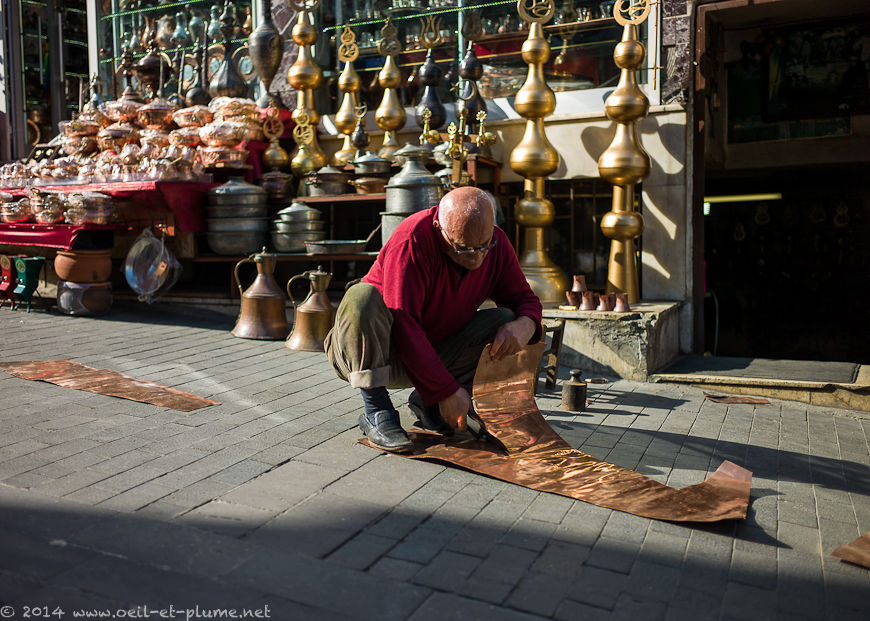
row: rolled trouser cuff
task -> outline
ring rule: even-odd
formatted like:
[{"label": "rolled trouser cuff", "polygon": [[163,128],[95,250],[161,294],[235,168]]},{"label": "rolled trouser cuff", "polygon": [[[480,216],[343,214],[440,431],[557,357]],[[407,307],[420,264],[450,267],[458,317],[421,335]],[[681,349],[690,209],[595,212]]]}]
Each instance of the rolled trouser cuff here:
[{"label": "rolled trouser cuff", "polygon": [[382,387],[386,387],[390,385],[392,374],[390,366],[383,366],[378,368],[354,371],[350,372],[347,378],[351,387],[355,388],[368,389]]}]

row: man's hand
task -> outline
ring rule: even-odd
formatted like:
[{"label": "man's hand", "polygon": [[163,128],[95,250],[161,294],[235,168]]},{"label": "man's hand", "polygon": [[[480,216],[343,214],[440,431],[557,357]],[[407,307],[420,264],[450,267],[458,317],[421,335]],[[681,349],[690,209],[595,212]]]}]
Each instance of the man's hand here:
[{"label": "man's hand", "polygon": [[515,354],[521,350],[527,344],[534,335],[536,327],[534,321],[530,318],[526,316],[521,316],[515,320],[502,325],[498,330],[490,349],[490,355],[493,360],[500,360],[506,356]]},{"label": "man's hand", "polygon": [[460,387],[454,394],[439,402],[439,406],[440,412],[445,421],[453,428],[457,428],[461,431],[466,431],[466,414],[471,408],[472,404],[471,399],[466,390],[460,386]]}]

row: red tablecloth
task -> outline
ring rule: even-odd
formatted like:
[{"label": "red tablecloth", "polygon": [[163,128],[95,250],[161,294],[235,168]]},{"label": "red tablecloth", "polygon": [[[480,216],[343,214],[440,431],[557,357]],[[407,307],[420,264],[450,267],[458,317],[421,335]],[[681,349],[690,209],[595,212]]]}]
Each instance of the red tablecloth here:
[{"label": "red tablecloth", "polygon": [[[136,181],[134,182],[112,182],[70,185],[41,185],[40,189],[59,192],[99,192],[110,196],[133,200],[158,209],[170,209],[173,213],[178,227],[184,232],[200,232],[205,230],[204,211],[207,191],[218,184],[213,183],[178,181]],[[4,188],[2,191],[15,195],[25,195],[26,188]]]},{"label": "red tablecloth", "polygon": [[114,225],[100,225],[90,224],[74,225],[70,224],[0,223],[0,244],[24,245],[46,247],[68,250],[72,248],[77,236],[81,231],[94,230],[112,230]]}]

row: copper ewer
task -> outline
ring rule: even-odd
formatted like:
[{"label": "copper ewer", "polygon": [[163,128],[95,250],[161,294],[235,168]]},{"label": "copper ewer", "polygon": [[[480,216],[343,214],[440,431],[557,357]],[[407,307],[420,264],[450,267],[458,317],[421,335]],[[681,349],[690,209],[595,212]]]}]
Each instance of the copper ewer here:
[{"label": "copper ewer", "polygon": [[[232,333],[236,337],[263,340],[279,340],[285,338],[289,329],[285,307],[285,298],[273,275],[277,262],[276,256],[265,252],[265,247],[261,252],[252,255],[238,262],[234,269],[234,278],[241,294],[241,305],[240,314]],[[245,262],[252,262],[256,264],[258,273],[252,285],[242,293],[238,269]]]},{"label": "copper ewer", "polygon": [[[324,341],[334,322],[335,312],[326,292],[333,274],[323,271],[319,265],[317,270],[310,270],[291,278],[287,284],[287,291],[290,298],[296,308],[293,329],[286,342],[287,347],[294,350],[311,351],[324,351]],[[301,304],[296,304],[290,291],[291,284],[298,279],[310,279],[310,290],[307,296]]]}]

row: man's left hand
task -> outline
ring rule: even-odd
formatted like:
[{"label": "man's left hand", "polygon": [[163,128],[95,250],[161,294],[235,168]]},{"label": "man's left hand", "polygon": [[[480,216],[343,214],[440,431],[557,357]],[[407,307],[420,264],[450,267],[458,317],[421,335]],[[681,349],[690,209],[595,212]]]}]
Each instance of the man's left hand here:
[{"label": "man's left hand", "polygon": [[528,344],[535,332],[536,328],[535,322],[530,318],[526,316],[521,316],[515,320],[502,325],[498,330],[490,349],[490,355],[493,360],[499,360],[507,356],[515,354]]}]

